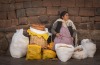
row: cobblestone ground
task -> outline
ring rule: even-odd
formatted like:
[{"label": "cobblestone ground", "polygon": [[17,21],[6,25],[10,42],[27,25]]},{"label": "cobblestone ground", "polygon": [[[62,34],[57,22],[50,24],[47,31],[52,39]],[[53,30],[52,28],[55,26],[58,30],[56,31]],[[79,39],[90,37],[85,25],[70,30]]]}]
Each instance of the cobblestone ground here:
[{"label": "cobblestone ground", "polygon": [[29,61],[25,60],[25,57],[23,58],[18,59],[14,58],[13,58],[10,56],[6,55],[0,56],[0,65],[100,65],[100,51],[97,51],[94,58],[89,58],[82,60],[70,59],[70,60],[66,62],[62,62],[59,60],[50,60],[52,59],[46,60],[27,60]]}]

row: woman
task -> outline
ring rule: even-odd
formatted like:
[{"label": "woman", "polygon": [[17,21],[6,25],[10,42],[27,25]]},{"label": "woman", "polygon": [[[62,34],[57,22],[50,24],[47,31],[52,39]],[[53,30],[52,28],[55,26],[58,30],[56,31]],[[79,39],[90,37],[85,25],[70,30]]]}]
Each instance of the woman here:
[{"label": "woman", "polygon": [[62,43],[70,45],[75,45],[73,44],[74,38],[72,38],[76,35],[75,30],[76,32],[76,28],[72,21],[69,19],[69,14],[65,11],[64,11],[60,14],[60,18],[55,21],[51,30],[51,31],[53,35],[54,40],[54,44],[57,44]]}]

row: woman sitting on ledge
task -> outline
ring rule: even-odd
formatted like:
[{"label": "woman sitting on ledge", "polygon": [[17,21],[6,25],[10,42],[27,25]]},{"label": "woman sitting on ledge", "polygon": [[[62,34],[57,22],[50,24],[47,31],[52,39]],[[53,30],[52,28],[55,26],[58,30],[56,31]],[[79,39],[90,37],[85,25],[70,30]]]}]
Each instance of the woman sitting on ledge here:
[{"label": "woman sitting on ledge", "polygon": [[[69,15],[68,12],[64,11],[62,13],[61,11],[60,18],[55,21],[51,30],[51,31],[53,35],[54,43],[54,45],[58,43],[62,43],[70,45],[74,45],[73,41],[74,41],[76,45],[77,41],[77,39],[76,28],[72,21],[69,19]],[[74,40],[74,38],[75,38],[75,39]]]}]

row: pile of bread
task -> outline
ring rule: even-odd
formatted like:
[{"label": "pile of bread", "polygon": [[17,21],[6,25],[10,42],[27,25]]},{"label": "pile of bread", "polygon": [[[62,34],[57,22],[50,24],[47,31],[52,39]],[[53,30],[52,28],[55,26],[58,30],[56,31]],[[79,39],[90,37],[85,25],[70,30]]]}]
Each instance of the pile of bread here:
[{"label": "pile of bread", "polygon": [[32,24],[31,27],[35,28],[35,29],[44,31],[45,29],[45,25],[41,24]]}]

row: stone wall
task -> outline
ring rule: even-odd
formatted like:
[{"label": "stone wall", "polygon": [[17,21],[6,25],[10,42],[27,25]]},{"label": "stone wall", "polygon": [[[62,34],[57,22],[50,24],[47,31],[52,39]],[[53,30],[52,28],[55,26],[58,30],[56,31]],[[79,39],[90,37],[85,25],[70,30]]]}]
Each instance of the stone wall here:
[{"label": "stone wall", "polygon": [[83,39],[84,38],[89,38],[93,39],[96,43],[98,48],[100,48],[100,0],[0,0],[0,54],[5,53],[6,53],[6,52],[9,48],[10,43],[13,35],[16,29],[20,28],[24,28],[24,30],[27,30],[29,28],[30,24],[40,22],[47,22],[48,24],[55,21],[58,17],[59,19],[59,13],[63,11],[68,11],[69,15],[70,13],[70,18],[74,23],[76,26],[77,27],[79,40]]}]

